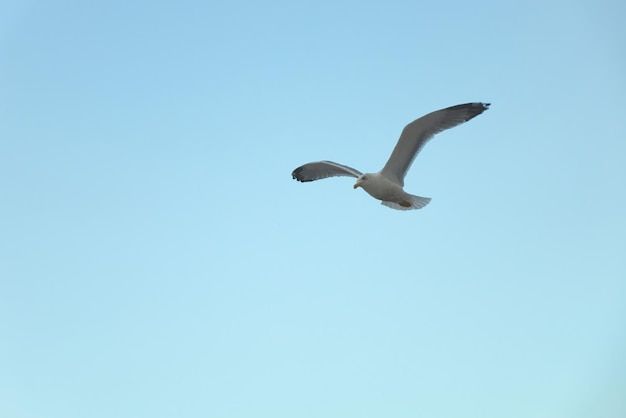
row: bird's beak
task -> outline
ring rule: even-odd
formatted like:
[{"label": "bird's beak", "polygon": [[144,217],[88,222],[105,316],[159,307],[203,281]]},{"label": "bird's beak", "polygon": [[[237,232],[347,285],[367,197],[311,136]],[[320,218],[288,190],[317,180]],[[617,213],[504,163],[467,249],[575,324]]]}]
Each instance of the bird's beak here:
[{"label": "bird's beak", "polygon": [[360,184],[362,183],[358,182],[354,184],[353,188],[356,189],[362,185]]}]

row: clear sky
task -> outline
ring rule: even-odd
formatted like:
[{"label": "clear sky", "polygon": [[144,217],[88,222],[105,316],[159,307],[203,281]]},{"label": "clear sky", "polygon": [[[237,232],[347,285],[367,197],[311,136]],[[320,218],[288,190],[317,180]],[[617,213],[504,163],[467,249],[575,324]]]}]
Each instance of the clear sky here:
[{"label": "clear sky", "polygon": [[[626,38],[624,1],[321,1],[7,1],[0,6],[0,418],[293,418],[334,417],[626,418]],[[291,179],[291,170],[306,162],[329,159],[370,173],[381,169],[405,124],[432,110],[472,101],[492,102],[491,110],[465,124],[440,134],[421,152],[406,179],[406,191],[433,199],[423,210],[403,212],[385,208],[345,177],[303,184]]]}]

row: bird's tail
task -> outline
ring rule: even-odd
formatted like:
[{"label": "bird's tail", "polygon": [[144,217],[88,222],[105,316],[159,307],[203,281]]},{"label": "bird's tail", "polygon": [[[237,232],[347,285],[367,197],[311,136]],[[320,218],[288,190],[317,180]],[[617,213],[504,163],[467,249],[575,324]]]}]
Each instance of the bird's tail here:
[{"label": "bird's tail", "polygon": [[431,200],[431,198],[407,194],[408,199],[401,199],[397,201],[383,201],[380,203],[391,208],[401,210],[405,210],[420,209],[427,205]]}]

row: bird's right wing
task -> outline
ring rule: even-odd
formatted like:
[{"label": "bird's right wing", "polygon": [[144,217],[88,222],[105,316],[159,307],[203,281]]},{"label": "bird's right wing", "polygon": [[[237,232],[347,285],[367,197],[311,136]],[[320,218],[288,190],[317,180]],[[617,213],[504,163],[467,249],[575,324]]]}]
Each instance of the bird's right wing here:
[{"label": "bird's right wing", "polygon": [[292,178],[302,182],[307,182],[337,176],[349,176],[358,178],[362,173],[357,170],[350,167],[329,161],[321,161],[319,162],[314,162],[303,165],[295,169],[292,173]]}]

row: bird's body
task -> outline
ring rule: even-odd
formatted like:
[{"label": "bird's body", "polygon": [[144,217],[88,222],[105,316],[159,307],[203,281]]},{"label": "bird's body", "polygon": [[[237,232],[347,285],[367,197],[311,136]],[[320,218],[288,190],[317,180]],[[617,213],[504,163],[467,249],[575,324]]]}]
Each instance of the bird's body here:
[{"label": "bird's body", "polygon": [[381,171],[374,173],[368,173],[364,174],[350,167],[329,161],[323,161],[306,164],[295,169],[292,173],[292,177],[298,181],[305,182],[336,176],[349,176],[358,178],[353,188],[361,187],[373,197],[380,200],[383,205],[399,210],[420,209],[429,203],[431,199],[409,194],[404,191],[404,178],[414,159],[426,142],[438,133],[467,121],[487,110],[490,104],[480,103],[468,103],[439,110],[428,114],[412,122],[405,127],[389,159]]},{"label": "bird's body", "polygon": [[361,187],[371,196],[379,200],[386,206],[401,210],[416,209],[423,207],[430,201],[430,198],[426,198],[409,194],[404,191],[402,186],[380,173],[370,173],[362,175],[354,186],[354,188]]}]

